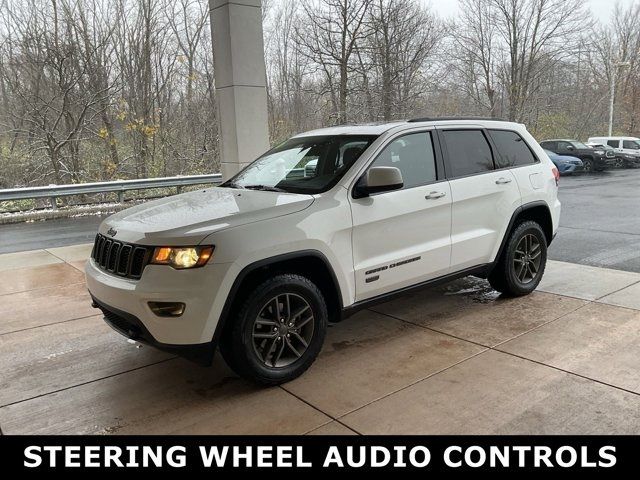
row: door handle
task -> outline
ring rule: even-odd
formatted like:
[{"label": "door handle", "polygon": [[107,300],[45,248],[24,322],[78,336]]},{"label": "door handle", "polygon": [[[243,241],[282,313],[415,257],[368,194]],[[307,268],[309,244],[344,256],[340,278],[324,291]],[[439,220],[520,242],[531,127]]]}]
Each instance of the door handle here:
[{"label": "door handle", "polygon": [[507,178],[501,177],[494,182],[499,185],[503,184],[507,184],[511,182],[512,180]]},{"label": "door handle", "polygon": [[432,199],[436,199],[444,197],[447,194],[444,192],[431,191],[427,196],[426,194],[425,199],[429,200]]}]

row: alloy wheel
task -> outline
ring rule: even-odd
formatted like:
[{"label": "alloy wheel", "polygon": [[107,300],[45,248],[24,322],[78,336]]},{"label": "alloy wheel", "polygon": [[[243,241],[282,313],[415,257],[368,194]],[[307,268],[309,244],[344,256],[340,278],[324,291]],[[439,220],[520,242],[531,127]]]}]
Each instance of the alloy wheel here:
[{"label": "alloy wheel", "polygon": [[519,241],[514,254],[513,266],[516,276],[521,283],[527,284],[535,280],[540,269],[542,258],[542,250],[540,242],[536,236],[532,234],[526,234]]},{"label": "alloy wheel", "polygon": [[302,297],[293,293],[284,293],[272,298],[263,306],[254,322],[252,333],[252,338],[254,350],[260,360],[268,367],[285,367],[297,361],[306,351],[311,341],[314,331],[314,316],[310,304]]}]

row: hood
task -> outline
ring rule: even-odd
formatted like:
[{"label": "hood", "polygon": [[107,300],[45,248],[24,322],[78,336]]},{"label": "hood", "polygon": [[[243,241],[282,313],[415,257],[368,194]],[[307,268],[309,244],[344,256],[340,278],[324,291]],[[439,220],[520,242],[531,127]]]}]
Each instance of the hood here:
[{"label": "hood", "polygon": [[153,245],[165,244],[178,245],[194,245],[202,241],[207,235],[220,230],[298,212],[310,206],[315,198],[310,195],[214,187],[164,198],[144,203],[122,211],[107,218],[100,226],[101,233],[125,242]]}]

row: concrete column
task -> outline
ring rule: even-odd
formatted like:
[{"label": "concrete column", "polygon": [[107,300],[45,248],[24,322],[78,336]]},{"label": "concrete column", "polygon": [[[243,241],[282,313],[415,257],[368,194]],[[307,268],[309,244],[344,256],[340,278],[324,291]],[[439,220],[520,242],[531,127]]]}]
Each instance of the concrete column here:
[{"label": "concrete column", "polygon": [[230,178],[269,148],[266,83],[261,6],[262,0],[209,0],[214,58],[214,71],[219,123],[221,156],[221,173],[224,180]]}]

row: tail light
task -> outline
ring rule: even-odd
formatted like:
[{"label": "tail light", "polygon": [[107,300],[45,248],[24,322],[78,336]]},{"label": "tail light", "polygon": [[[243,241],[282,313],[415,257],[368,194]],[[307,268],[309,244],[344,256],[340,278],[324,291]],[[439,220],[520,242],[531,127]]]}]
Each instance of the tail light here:
[{"label": "tail light", "polygon": [[557,186],[559,185],[559,181],[560,177],[559,171],[556,166],[552,167],[552,173],[553,173],[556,185]]}]

